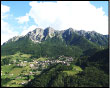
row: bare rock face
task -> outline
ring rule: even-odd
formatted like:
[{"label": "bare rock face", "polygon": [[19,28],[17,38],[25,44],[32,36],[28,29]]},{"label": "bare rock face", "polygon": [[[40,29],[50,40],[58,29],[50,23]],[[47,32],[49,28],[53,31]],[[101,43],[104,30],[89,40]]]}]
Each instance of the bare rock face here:
[{"label": "bare rock face", "polygon": [[48,35],[51,39],[54,35],[55,37],[55,30],[52,28],[51,27],[47,27],[44,31],[44,36],[47,36]]},{"label": "bare rock face", "polygon": [[92,42],[94,42],[101,45],[106,45],[108,42],[108,35],[103,35],[98,33],[94,31],[88,31],[80,30],[76,30],[72,28],[67,28],[69,29],[59,31],[52,28],[53,27],[48,27],[44,29],[40,28],[36,28],[35,30],[29,32],[24,36],[16,36],[10,39],[6,42],[4,44],[8,42],[14,42],[18,40],[23,37],[27,37],[34,42],[37,43],[37,42],[40,43],[43,41],[47,40],[49,38],[55,37],[59,38],[63,41],[64,41],[66,40],[64,39],[69,40],[74,37],[72,35],[76,36],[76,35],[84,37]]},{"label": "bare rock face", "polygon": [[[68,28],[67,30],[63,30],[61,31],[55,30],[51,27],[48,27],[44,29],[40,28],[37,28],[34,30],[30,32],[25,36],[27,36],[34,42],[38,42],[39,43],[49,38],[51,38],[55,36],[63,40],[64,40],[65,36],[67,38],[71,37],[71,35],[76,34],[84,37],[89,40],[93,42],[100,43],[102,45],[103,45],[102,42],[103,44],[102,40],[105,41],[105,45],[107,40],[108,39],[104,38],[106,37],[94,31],[88,31],[80,30],[76,30],[72,28]],[[14,40],[18,40],[16,39],[18,38],[14,39]]]},{"label": "bare rock face", "polygon": [[30,36],[29,37],[32,41],[37,42],[41,41],[44,36],[43,35],[44,30],[40,28],[36,28],[36,29],[28,33],[26,36]]},{"label": "bare rock face", "polygon": [[29,36],[30,39],[35,42],[40,42],[47,39],[49,36],[51,38],[55,36],[55,30],[53,28],[49,27],[47,27],[47,28],[43,30],[44,29],[38,28],[37,28],[34,30],[28,33],[26,36]]}]

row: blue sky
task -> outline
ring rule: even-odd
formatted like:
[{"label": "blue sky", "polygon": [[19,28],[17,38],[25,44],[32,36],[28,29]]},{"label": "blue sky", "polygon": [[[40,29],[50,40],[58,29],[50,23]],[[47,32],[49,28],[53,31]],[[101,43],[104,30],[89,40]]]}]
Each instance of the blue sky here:
[{"label": "blue sky", "polygon": [[2,4],[5,5],[9,6],[11,11],[12,12],[15,17],[16,15],[16,17],[25,15],[25,13],[26,13],[30,10],[31,6],[30,8],[29,3],[31,1],[1,1]]},{"label": "blue sky", "polygon": [[[0,2],[4,5],[10,6],[11,7],[11,11],[13,14],[13,15],[17,17],[17,16],[21,16],[25,15],[25,13],[29,11],[31,7],[29,6],[29,2],[31,1],[2,1]],[[98,8],[102,6],[104,11],[107,16],[108,16],[108,1],[91,1],[89,2],[97,8]]]},{"label": "blue sky", "polygon": [[[6,41],[10,38],[14,36],[20,35],[24,35],[28,32],[33,30],[37,27],[47,28],[45,27],[50,26],[51,26],[55,29],[60,30],[64,30],[69,27],[72,27],[79,30],[82,29],[87,31],[91,31],[93,30],[102,34],[107,34],[108,32],[107,28],[108,26],[106,25],[108,20],[107,21],[108,13],[108,1],[99,1],[81,2],[75,2],[75,4],[70,2],[64,3],[66,2],[54,2],[56,3],[50,2],[41,2],[23,1],[1,1],[2,9],[1,7],[2,12],[1,15],[3,16],[1,20],[2,22],[1,26],[2,26],[1,30],[2,38],[2,43]],[[8,38],[4,38],[4,36],[9,36]],[[106,29],[106,33],[102,32]],[[6,34],[5,31],[8,31]],[[103,27],[99,27],[99,26],[101,26]],[[102,6],[102,10],[101,8]],[[103,23],[103,26],[102,25]],[[101,29],[102,28],[104,29]]]},{"label": "blue sky", "polygon": [[92,4],[97,8],[103,7],[103,10],[108,17],[108,1],[90,1],[91,5]]}]

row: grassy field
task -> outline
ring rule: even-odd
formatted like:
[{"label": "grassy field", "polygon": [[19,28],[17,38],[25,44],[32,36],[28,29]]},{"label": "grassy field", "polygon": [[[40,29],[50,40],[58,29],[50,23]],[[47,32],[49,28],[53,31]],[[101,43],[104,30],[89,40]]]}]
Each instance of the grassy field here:
[{"label": "grassy field", "polygon": [[28,81],[26,80],[10,80],[12,81],[8,82],[6,86],[9,87],[23,87],[23,85],[21,85],[21,83],[26,82]]},{"label": "grassy field", "polygon": [[[36,61],[45,61],[49,59],[47,58],[42,58],[44,57],[34,59],[35,60],[34,62],[33,59],[31,57],[31,55],[29,54],[24,54],[19,52],[13,55],[11,55],[0,57],[2,58],[1,62],[3,63],[1,67],[1,74],[2,72],[1,81],[2,79],[1,83],[2,87],[23,87],[23,84],[27,82],[29,82],[27,81],[34,78],[34,75],[38,75],[40,74],[42,70],[39,70],[39,68],[43,68],[44,69],[48,67],[48,65],[46,64],[42,66],[41,66],[42,64],[39,65],[35,62]],[[66,72],[69,75],[74,75],[80,72],[81,71],[83,70],[78,66],[74,65],[72,65],[72,70],[64,71],[62,72]],[[4,64],[5,60],[7,60],[7,65],[5,62]],[[33,60],[30,61],[29,61],[31,58]]]},{"label": "grassy field", "polygon": [[45,61],[49,59],[47,58],[41,58],[43,57],[39,58],[35,61]]},{"label": "grassy field", "polygon": [[[25,54],[18,52],[17,53],[13,55],[4,56],[0,57],[2,58],[1,60],[2,63],[5,63],[3,62],[2,61],[8,60],[6,61],[10,63],[7,64],[2,64],[1,69],[1,75],[2,73],[1,78],[1,83],[2,87],[23,87],[23,83],[29,82],[28,81],[29,79],[33,79],[33,75],[36,75],[34,74],[38,75],[42,72],[40,71],[35,70],[34,72],[33,68],[30,67],[30,64],[36,64],[35,62],[31,62],[27,60],[32,59],[30,54]],[[48,59],[46,58],[38,58],[38,59],[36,58],[37,61],[44,61]]]},{"label": "grassy field", "polygon": [[22,71],[24,68],[14,68],[10,73],[11,75],[12,73],[14,77],[15,75],[15,77],[20,75]]},{"label": "grassy field", "polygon": [[[2,57],[1,62],[4,58],[4,60],[9,59],[10,61],[10,63],[6,65],[2,65],[1,68],[1,75],[2,73],[1,78],[2,80],[1,85],[7,87],[22,87],[22,84],[20,83],[25,82],[29,81],[24,79],[27,79],[27,77],[25,77],[25,74],[29,74],[31,68],[29,66],[29,62],[25,63],[26,65],[27,66],[21,67],[17,66],[18,63],[19,65],[22,61],[23,65],[24,63],[23,61],[27,59],[32,59],[30,57],[32,56],[29,54],[24,54],[19,52],[13,55],[3,56],[2,55],[1,59]],[[23,74],[24,77],[21,76],[23,72],[24,76]]]},{"label": "grassy field", "polygon": [[73,66],[72,70],[64,71],[63,72],[67,73],[68,75],[72,75],[71,76],[76,74],[80,72],[81,71],[83,70],[78,66],[74,65]]},{"label": "grassy field", "polygon": [[14,65],[3,65],[5,66],[1,66],[2,71],[5,73],[5,72],[9,72],[13,69]]}]

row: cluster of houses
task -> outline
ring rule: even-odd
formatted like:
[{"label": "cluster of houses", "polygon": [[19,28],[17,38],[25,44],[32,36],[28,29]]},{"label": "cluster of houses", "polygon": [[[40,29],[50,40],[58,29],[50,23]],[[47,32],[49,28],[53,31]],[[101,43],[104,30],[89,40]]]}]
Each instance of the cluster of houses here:
[{"label": "cluster of houses", "polygon": [[[20,66],[24,67],[22,66],[27,66],[27,62],[28,63],[30,68],[35,69],[42,68],[40,69],[45,69],[47,65],[48,65],[48,66],[52,64],[59,63],[69,66],[71,64],[69,63],[73,61],[73,58],[71,57],[66,57],[62,55],[62,56],[57,57],[60,58],[56,60],[52,60],[50,59],[45,61],[41,61],[33,60],[33,62],[21,61],[21,59],[19,64],[17,64],[15,65],[19,67]],[[12,61],[15,63],[16,63],[16,60]],[[65,60],[60,60],[63,58]],[[2,71],[1,74],[2,76]],[[11,65],[10,63],[9,65]],[[32,74],[31,72],[30,74]]]},{"label": "cluster of houses", "polygon": [[[71,64],[69,63],[73,61],[73,58],[71,57],[60,56],[58,60],[52,60],[50,59],[45,61],[41,61],[33,60],[33,62],[28,62],[29,63],[31,64],[29,64],[30,68],[34,69],[38,69],[40,66],[43,70],[46,66],[47,65],[52,65],[50,64],[60,63],[64,64],[68,66]],[[24,61],[16,65],[19,66],[26,66],[26,64],[27,66],[27,61]],[[65,58],[65,60],[60,60],[61,58]]]},{"label": "cluster of houses", "polygon": [[[55,60],[51,60],[51,59],[45,61],[41,61],[33,60],[33,62],[21,61],[20,59],[19,62],[21,62],[15,65],[19,67],[21,66],[23,67],[26,66],[27,66],[27,63],[31,69],[36,69],[41,68],[39,69],[44,69],[48,66],[52,64],[59,63],[69,66],[71,64],[69,63],[73,61],[73,58],[71,57],[59,56],[59,59]],[[14,63],[16,63],[16,60],[13,60]],[[66,60],[61,60],[61,58],[65,59]],[[1,74],[2,76],[2,71]],[[9,65],[11,65],[10,63]],[[31,72],[30,74],[32,74]]]},{"label": "cluster of houses", "polygon": [[73,61],[73,58],[71,57],[67,57],[61,56],[58,58],[64,58],[66,59],[62,61],[60,60],[52,60],[40,61],[33,60],[34,63],[37,63],[35,64],[30,64],[31,69],[32,68],[36,66],[37,67],[42,66],[40,67],[45,68],[46,65],[52,65],[50,64],[60,63],[64,64],[68,66],[71,64],[69,63]]},{"label": "cluster of houses", "polygon": [[[19,60],[19,63],[17,63],[16,62],[18,61],[14,60],[12,61],[15,63],[16,63],[16,66],[20,67],[20,66],[24,67],[28,65],[31,69],[36,69],[34,70],[38,69],[44,69],[48,66],[52,64],[60,63],[65,65],[69,66],[70,64],[73,60],[73,58],[71,57],[59,56],[57,60],[54,60],[50,58],[50,59],[44,61],[40,61],[34,60],[31,62],[30,62]],[[27,75],[32,75],[37,73],[37,70],[36,72],[32,71],[28,72],[30,73],[27,73]],[[24,81],[20,83],[15,83],[18,84],[22,84],[22,85],[30,81],[32,79],[27,80],[29,81]],[[19,79],[22,77],[20,76],[19,76],[15,79]],[[1,77],[3,75],[1,70]],[[10,74],[10,76],[13,76],[13,74]],[[9,65],[11,65],[10,63]],[[38,70],[38,71],[39,71],[40,70]],[[26,74],[25,73],[25,75],[26,75]]]}]

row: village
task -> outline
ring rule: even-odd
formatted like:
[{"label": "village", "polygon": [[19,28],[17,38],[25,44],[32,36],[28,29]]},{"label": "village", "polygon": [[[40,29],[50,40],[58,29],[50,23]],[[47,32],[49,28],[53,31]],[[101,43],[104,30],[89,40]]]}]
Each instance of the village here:
[{"label": "village", "polygon": [[[43,61],[39,61],[36,59],[31,62],[24,61],[20,61],[20,63],[15,65],[19,67],[24,67],[28,64],[31,69],[35,69],[40,71],[46,68],[47,68],[47,66],[54,64],[59,63],[69,66],[70,64],[73,60],[73,58],[71,57],[60,56],[59,59],[55,60],[48,59]],[[31,72],[31,74],[32,74],[32,73]]]},{"label": "village", "polygon": [[[38,75],[45,69],[49,66],[53,64],[57,64],[60,63],[65,65],[70,66],[70,64],[73,60],[74,61],[72,57],[66,57],[62,55],[63,56],[59,56],[58,59],[46,58],[41,57],[43,58],[33,59],[30,61],[29,61],[25,59],[16,59],[12,60],[12,62],[5,66],[10,67],[13,65],[14,65],[13,70],[10,70],[10,72],[7,72],[1,71],[1,76],[6,78],[7,78],[7,77],[12,79],[10,80],[13,80],[11,84],[22,85],[26,84],[27,83],[32,80],[34,75]],[[19,81],[16,80],[23,80],[19,82]]]}]

